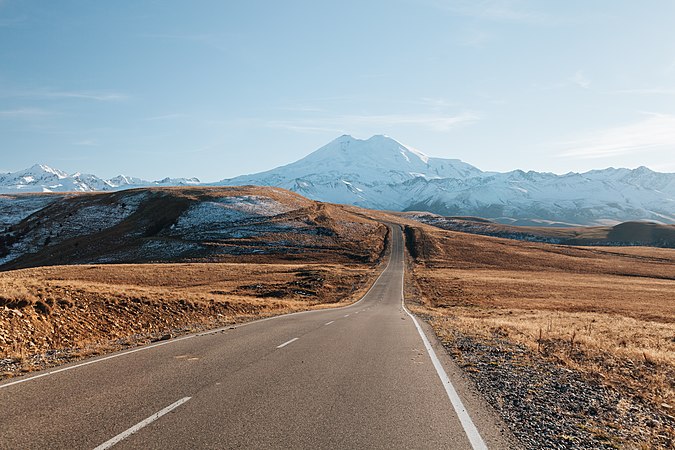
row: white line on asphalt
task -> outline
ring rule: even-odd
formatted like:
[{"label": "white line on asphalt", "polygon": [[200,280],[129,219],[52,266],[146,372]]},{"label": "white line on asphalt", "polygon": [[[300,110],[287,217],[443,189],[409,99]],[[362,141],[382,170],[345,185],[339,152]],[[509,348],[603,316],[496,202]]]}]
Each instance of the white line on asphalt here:
[{"label": "white line on asphalt", "polygon": [[405,306],[403,289],[404,283],[405,265],[402,272],[401,296],[402,306],[404,310],[412,320],[422,340],[448,396],[470,442],[474,450],[487,450],[487,447],[455,389],[425,334],[414,316],[409,312]]},{"label": "white line on asphalt", "polygon": [[296,337],[276,347],[278,349],[282,348],[286,346],[299,339],[299,338]]},{"label": "white line on asphalt", "polygon": [[88,361],[78,364],[51,371],[38,375],[26,378],[24,378],[8,383],[0,385],[0,389],[6,388],[10,386],[22,383],[36,379],[59,373],[96,363],[108,360],[122,356],[155,348],[160,346],[170,344],[195,337],[198,335],[189,335],[168,341],[166,341],[127,351]]},{"label": "white line on asphalt", "polygon": [[334,321],[330,321],[324,324],[326,325],[326,326],[331,324],[335,322]]},{"label": "white line on asphalt", "polygon": [[185,397],[170,405],[135,425],[95,448],[94,450],[105,450],[110,448],[158,419],[164,415],[170,412],[191,399],[191,397]]},{"label": "white line on asphalt", "polygon": [[[196,337],[205,336],[228,330],[234,326],[238,328],[251,325],[258,323],[302,314],[323,312],[326,309],[302,311],[293,313],[269,317],[241,324],[231,325],[177,338],[131,350],[118,353],[104,357],[91,360],[82,363],[18,380],[0,385],[0,389],[41,378],[62,372],[105,361],[122,356],[142,351]],[[356,303],[335,308],[331,310],[339,310],[352,307],[362,303],[389,268],[391,262],[393,249],[385,268],[380,274],[368,290]]]}]

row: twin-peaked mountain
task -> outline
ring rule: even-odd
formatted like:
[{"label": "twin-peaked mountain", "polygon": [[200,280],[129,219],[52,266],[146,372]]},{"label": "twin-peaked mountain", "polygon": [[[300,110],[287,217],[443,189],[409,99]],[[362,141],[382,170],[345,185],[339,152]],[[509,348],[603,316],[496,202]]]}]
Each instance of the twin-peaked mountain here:
[{"label": "twin-peaked mountain", "polygon": [[670,224],[675,223],[675,175],[654,172],[644,167],[633,169],[609,169],[561,175],[518,170],[505,173],[485,172],[460,160],[429,157],[386,136],[374,136],[366,141],[347,136],[342,136],[297,162],[265,172],[223,180],[222,185],[254,184],[284,187],[313,199],[331,202],[352,204],[368,208],[408,211],[427,211],[448,216],[476,216],[494,219],[504,223],[549,225],[558,224],[604,224],[635,220],[650,220]]},{"label": "twin-peaked mountain", "polygon": [[[635,169],[608,169],[562,175],[518,170],[504,173],[486,172],[459,160],[429,157],[386,136],[376,136],[363,140],[344,135],[296,162],[264,172],[228,179],[214,184],[225,186],[248,185],[275,186],[288,189],[314,200],[355,205],[368,208],[401,211],[427,211],[448,216],[477,216],[511,224],[544,225],[567,224],[590,225],[609,224],[634,220],[648,220],[675,225],[675,174],[657,173],[643,167]],[[24,171],[0,175],[0,193],[118,190],[146,186],[197,185],[197,179],[166,179],[154,182],[121,176],[108,180],[78,173],[70,175],[46,166],[35,166]]]}]

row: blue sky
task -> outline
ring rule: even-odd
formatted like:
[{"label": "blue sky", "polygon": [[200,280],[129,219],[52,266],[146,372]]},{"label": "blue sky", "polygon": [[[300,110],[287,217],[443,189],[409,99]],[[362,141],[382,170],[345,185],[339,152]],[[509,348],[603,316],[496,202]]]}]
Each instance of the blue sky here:
[{"label": "blue sky", "polygon": [[675,2],[669,0],[543,1],[472,0],[300,1],[186,1],[162,0],[74,1],[0,0],[0,171],[14,171],[42,162],[69,172],[82,171],[110,177],[120,173],[154,179],[169,176],[196,176],[208,182],[267,169],[298,159],[343,133],[363,138],[383,133],[433,156],[461,159],[482,169],[504,171],[520,168],[561,173],[599,168],[647,166],[655,170],[675,172]]}]

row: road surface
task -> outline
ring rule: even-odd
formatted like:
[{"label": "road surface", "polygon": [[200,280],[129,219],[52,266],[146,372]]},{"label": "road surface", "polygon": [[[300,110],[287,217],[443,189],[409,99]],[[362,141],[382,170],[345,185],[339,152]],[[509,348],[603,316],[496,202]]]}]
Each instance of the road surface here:
[{"label": "road surface", "polygon": [[447,380],[442,382],[444,364],[430,356],[418,327],[402,305],[404,248],[401,230],[393,226],[389,264],[364,298],[350,307],[288,315],[198,335],[193,335],[62,367],[0,383],[0,448],[136,449],[161,448],[431,448],[459,449],[508,447],[499,434],[499,427],[482,408],[478,399],[468,399],[475,408],[467,415],[464,407]]}]

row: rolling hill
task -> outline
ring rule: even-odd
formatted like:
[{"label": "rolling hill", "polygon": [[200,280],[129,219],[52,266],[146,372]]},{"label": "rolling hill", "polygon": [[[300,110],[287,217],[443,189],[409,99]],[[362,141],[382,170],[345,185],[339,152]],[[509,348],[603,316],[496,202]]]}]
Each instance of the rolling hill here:
[{"label": "rolling hill", "polygon": [[47,198],[48,204],[34,212],[45,198],[29,196],[19,211],[0,233],[0,268],[5,269],[64,264],[129,263],[160,261],[198,262],[259,260],[271,255],[280,255],[287,260],[327,254],[334,261],[374,261],[383,249],[386,226],[339,206],[319,203],[279,188],[249,187],[146,188],[108,193],[86,193]]},{"label": "rolling hill", "polygon": [[568,245],[631,246],[648,246],[670,248],[675,248],[675,225],[667,225],[644,221],[626,222],[611,226],[569,227],[517,226],[498,223],[485,219],[473,217],[446,217],[430,213],[410,212],[401,214],[402,216],[447,230],[526,241]]}]

